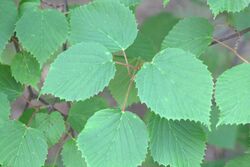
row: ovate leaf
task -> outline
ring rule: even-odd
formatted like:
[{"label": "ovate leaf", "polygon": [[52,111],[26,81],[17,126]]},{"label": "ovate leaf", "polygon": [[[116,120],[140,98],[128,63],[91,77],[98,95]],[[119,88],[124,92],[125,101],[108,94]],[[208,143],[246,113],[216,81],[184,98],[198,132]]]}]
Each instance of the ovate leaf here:
[{"label": "ovate leaf", "polygon": [[207,48],[211,42],[212,40],[213,28],[211,24],[206,19],[193,17],[194,18],[187,18],[182,20],[177,23],[165,38],[162,44],[162,49],[167,48],[180,48],[184,50],[189,51],[197,56],[200,56]]},{"label": "ovate leaf", "polygon": [[108,107],[108,105],[104,98],[96,96],[90,99],[88,99],[84,101],[80,101],[73,104],[69,112],[67,121],[70,123],[71,127],[79,133],[80,132],[81,132],[85,125],[88,119],[96,112],[100,110]]},{"label": "ovate leaf", "polygon": [[210,7],[211,10],[214,15],[215,16],[225,11],[228,12],[233,12],[231,13],[239,12],[248,6],[250,2],[250,0],[208,0],[207,2]]},{"label": "ovate leaf", "polygon": [[0,162],[3,166],[20,167],[39,167],[43,165],[45,161],[47,155],[47,151],[48,147],[47,146],[46,141],[42,133],[37,130],[27,127],[24,125],[18,122],[14,121],[9,121],[2,124],[0,126],[0,148],[1,146],[0,153]]},{"label": "ovate leaf", "polygon": [[18,12],[17,13],[17,8],[12,0],[1,0],[0,5],[0,42],[0,56],[5,47],[12,35],[14,31],[16,21]]},{"label": "ovate leaf", "polygon": [[98,93],[104,89],[108,84],[115,74],[115,66],[112,60],[112,55],[105,47],[100,44],[94,43],[81,43],[73,46],[66,51],[60,54],[51,67],[42,89],[42,93],[50,93],[54,95],[63,99],[74,101],[75,100],[84,100]]},{"label": "ovate leaf", "polygon": [[204,155],[205,147],[205,135],[202,129],[199,125],[192,122],[186,121],[170,121],[164,118],[160,118],[158,115],[153,115],[151,119],[149,124],[150,140],[150,146],[151,154],[154,160],[161,164],[165,165],[165,166],[169,165],[172,167],[200,167]]},{"label": "ovate leaf", "polygon": [[1,92],[7,95],[9,100],[11,101],[16,99],[16,98],[22,94],[22,91],[23,89],[21,85],[15,81],[15,80],[11,75],[13,74],[11,74],[9,66],[4,65],[0,65],[0,92]]},{"label": "ovate leaf", "polygon": [[32,127],[41,131],[47,139],[48,145],[51,146],[57,143],[65,131],[65,127],[63,118],[58,112],[54,112],[50,114],[44,113],[37,113],[32,121],[31,126]]},{"label": "ovate leaf", "polygon": [[1,93],[0,94],[0,124],[1,124],[5,121],[9,120],[10,110],[11,110],[10,108],[10,104],[8,100],[8,98],[5,94]]},{"label": "ovate leaf", "polygon": [[136,23],[135,18],[131,11],[126,7],[118,2],[110,1],[96,1],[75,9],[71,13],[71,34],[70,39],[71,43],[78,43],[83,41],[88,42],[97,42],[102,44],[106,47],[112,52],[118,51],[120,50],[124,50],[131,45],[136,37],[137,33]]},{"label": "ovate leaf", "polygon": [[200,61],[192,54],[176,48],[169,48],[158,53],[151,63],[146,63],[137,74],[135,79],[139,97],[141,101],[147,105],[153,111],[163,117],[168,119],[181,120],[181,119],[199,121],[209,126],[209,117],[211,102],[213,86],[212,78],[205,65]]},{"label": "ovate leaf", "polygon": [[45,10],[30,10],[25,13],[17,23],[16,28],[17,35],[21,43],[26,50],[32,53],[32,54],[38,61],[41,65],[46,62],[49,58],[63,43],[66,39],[68,34],[68,24],[66,18],[63,14],[56,10],[47,9]]},{"label": "ovate leaf", "polygon": [[26,52],[21,52],[16,55],[11,64],[11,70],[12,74],[17,81],[23,84],[32,85],[33,87],[37,87],[38,81],[39,83],[41,73],[40,69],[39,64],[36,59]]},{"label": "ovate leaf", "polygon": [[242,64],[228,70],[221,75],[217,81],[216,86],[216,90],[215,95],[216,101],[221,112],[220,113],[220,117],[219,124],[243,124],[250,123],[250,104],[248,99],[250,98],[250,64]]},{"label": "ovate leaf", "polygon": [[250,154],[247,154],[240,156],[227,162],[225,167],[238,167],[236,166],[243,167],[249,167],[250,161]]},{"label": "ovate leaf", "polygon": [[79,135],[77,143],[85,158],[88,166],[95,167],[136,167],[142,163],[146,156],[147,151],[147,147],[148,137],[145,124],[135,115],[129,112],[122,112],[118,110],[106,109],[98,112],[88,120],[84,130]]},{"label": "ovate leaf", "polygon": [[78,149],[76,145],[76,141],[72,139],[70,140],[68,140],[64,145],[61,153],[62,157],[62,160],[65,167],[87,167],[87,165],[83,157],[81,152]]}]

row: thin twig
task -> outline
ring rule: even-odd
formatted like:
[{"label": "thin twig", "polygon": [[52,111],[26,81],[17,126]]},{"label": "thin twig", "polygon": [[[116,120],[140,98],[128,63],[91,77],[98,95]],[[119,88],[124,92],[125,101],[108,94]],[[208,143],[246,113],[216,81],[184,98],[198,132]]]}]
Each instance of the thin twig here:
[{"label": "thin twig", "polygon": [[[68,0],[64,0],[64,8],[66,13],[69,11]],[[67,14],[66,14],[67,15]]]},{"label": "thin twig", "polygon": [[229,50],[233,53],[240,59],[246,63],[249,63],[246,59],[241,56],[237,51],[226,44],[217,39],[214,38],[213,40],[220,44]]},{"label": "thin twig", "polygon": [[30,126],[37,112],[39,112],[38,108],[37,110],[36,108],[35,110],[32,114],[27,124],[28,128]]},{"label": "thin twig", "polygon": [[[217,39],[221,42],[227,41],[227,40],[235,38],[241,36],[246,33],[249,32],[250,32],[250,27],[247,28],[241,31],[235,33],[223,38],[219,39]],[[210,45],[210,46],[213,45],[220,43],[219,42],[218,43],[215,39]]]},{"label": "thin twig", "polygon": [[16,33],[13,34],[15,35],[11,37],[11,41],[13,42],[15,49],[17,53],[21,51],[19,44],[19,42],[16,36]]},{"label": "thin twig", "polygon": [[129,76],[131,75],[129,67],[129,65],[128,61],[127,56],[124,50],[122,50],[123,56],[125,60],[127,67],[127,69]]},{"label": "thin twig", "polygon": [[132,86],[132,85],[134,81],[135,76],[133,73],[133,75],[130,80],[130,81],[126,94],[123,105],[122,110],[122,112],[125,112],[126,106],[129,96]]},{"label": "thin twig", "polygon": [[31,100],[34,98],[34,94],[33,94],[31,86],[28,86],[27,88],[28,92],[28,97],[24,108],[24,112],[31,104]]},{"label": "thin twig", "polygon": [[118,61],[115,61],[116,64],[120,65],[131,68],[134,70],[138,70],[136,69],[138,68],[130,64],[126,64]]}]

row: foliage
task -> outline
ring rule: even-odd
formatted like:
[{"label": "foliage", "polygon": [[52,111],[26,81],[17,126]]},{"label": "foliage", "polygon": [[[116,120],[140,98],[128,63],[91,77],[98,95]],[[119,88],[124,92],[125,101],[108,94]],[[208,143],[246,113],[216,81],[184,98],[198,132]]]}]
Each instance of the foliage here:
[{"label": "foliage", "polygon": [[[249,145],[250,101],[250,61],[237,51],[239,42],[233,47],[224,41],[243,36],[250,31],[248,17],[250,0],[191,0],[187,2],[206,6],[215,20],[202,17],[190,17],[178,18],[172,13],[162,12],[148,18],[142,23],[138,24],[135,14],[138,5],[143,2],[139,0],[95,0],[86,4],[72,6],[65,0],[62,6],[45,1],[35,0],[22,0],[18,3],[12,0],[0,0],[0,167],[37,167],[46,166],[85,167],[157,167],[161,166],[180,167],[219,166],[233,167],[238,166],[249,166],[250,162],[249,154],[243,141]],[[221,149],[233,149],[240,144],[242,156],[232,158],[228,161],[205,161],[206,150],[211,146]],[[226,20],[237,32],[218,37],[217,17]],[[26,103],[19,114],[15,112],[19,99]],[[161,1],[163,7],[173,4],[169,0]],[[134,104],[145,107],[146,112],[136,108]],[[53,161],[49,155],[57,148]],[[66,110],[61,109],[60,105],[66,106]]]}]

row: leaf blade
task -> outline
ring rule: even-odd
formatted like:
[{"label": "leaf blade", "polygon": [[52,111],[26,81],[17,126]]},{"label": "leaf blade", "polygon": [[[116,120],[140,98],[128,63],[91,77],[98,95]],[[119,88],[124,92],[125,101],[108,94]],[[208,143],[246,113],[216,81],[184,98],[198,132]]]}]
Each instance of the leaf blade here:
[{"label": "leaf blade", "polygon": [[176,48],[168,48],[157,54],[151,63],[146,63],[137,74],[135,79],[139,97],[141,101],[147,105],[151,110],[162,117],[169,119],[178,120],[182,119],[187,120],[199,121],[209,126],[210,122],[209,120],[211,101],[213,89],[213,84],[211,75],[207,68],[192,54]]},{"label": "leaf blade", "polygon": [[[98,2],[93,2],[72,11],[71,16],[71,29],[72,27],[70,38],[70,42],[73,44],[81,42],[95,42],[103,44],[106,47],[112,52],[120,51],[125,49],[132,44],[136,37],[137,33],[136,22],[134,16],[130,10],[126,7],[118,2],[104,1],[96,1]],[[119,18],[123,15],[123,19]]]},{"label": "leaf blade", "polygon": [[[112,60],[112,55],[105,47],[100,44],[94,43],[80,43],[73,46],[66,51],[60,54],[51,66],[51,67],[41,92],[42,93],[52,94],[63,99],[74,101],[84,100],[93,96],[103,90],[108,84],[115,74],[115,66]],[[81,93],[78,92],[81,91]]]},{"label": "leaf blade", "polygon": [[[79,149],[81,150],[85,158],[88,165],[94,167],[108,167],[113,166],[128,167],[126,166],[135,167],[141,164],[146,156],[147,152],[147,146],[148,138],[145,125],[137,116],[133,114],[128,112],[122,113],[121,111],[110,109],[106,109],[98,112],[93,116],[89,119],[84,130],[80,134],[77,141]],[[125,147],[124,143],[127,143]],[[95,145],[95,147],[91,146]]]}]

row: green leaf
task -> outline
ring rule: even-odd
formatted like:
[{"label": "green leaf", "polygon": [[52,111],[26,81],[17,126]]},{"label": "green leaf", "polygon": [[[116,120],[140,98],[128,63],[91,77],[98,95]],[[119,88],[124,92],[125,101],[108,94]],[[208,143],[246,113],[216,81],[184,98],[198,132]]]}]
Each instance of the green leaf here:
[{"label": "green leaf", "polygon": [[169,0],[163,0],[163,3],[164,7],[168,5],[167,4],[171,1]]},{"label": "green leaf", "polygon": [[67,121],[69,122],[73,129],[77,131],[78,133],[81,132],[85,125],[88,119],[96,112],[100,110],[108,107],[108,105],[105,99],[101,97],[97,96],[90,99],[88,99],[84,101],[77,102],[73,104],[69,112]]},{"label": "green leaf", "polygon": [[46,141],[42,133],[41,133],[37,130],[27,127],[20,123],[15,121],[8,121],[0,125],[0,139],[1,137],[0,144],[0,162],[3,166],[20,167],[38,167],[43,165],[45,161],[47,155],[47,151],[48,147],[47,146]]},{"label": "green leaf", "polygon": [[16,55],[11,64],[11,71],[13,76],[16,80],[22,84],[31,85],[34,87],[37,87],[38,81],[39,83],[41,73],[40,69],[39,64],[36,60],[36,59],[32,57],[33,56],[26,52],[21,52]]},{"label": "green leaf", "polygon": [[78,149],[76,145],[76,141],[72,139],[70,140],[68,140],[64,145],[61,153],[62,157],[62,160],[65,167],[87,167],[87,165],[81,153]]},{"label": "green leaf", "polygon": [[222,47],[218,45],[213,45],[207,49],[205,53],[200,56],[199,59],[203,61],[204,64],[208,66],[208,70],[212,73],[213,77],[214,78],[218,78],[218,76],[228,69],[231,68],[232,64],[232,61],[233,63],[235,59],[235,55],[226,48]]},{"label": "green leaf", "polygon": [[132,113],[128,112],[122,112],[118,110],[109,109],[105,109],[98,112],[88,120],[84,130],[80,134],[77,141],[79,149],[81,150],[84,156],[88,166],[95,167],[136,167],[142,163],[146,156],[147,152],[148,135],[147,134],[146,127],[142,120]]},{"label": "green leaf", "polygon": [[129,58],[136,58],[134,57],[141,58],[143,60],[147,61],[151,61],[153,57],[158,51],[155,45],[151,39],[147,37],[147,34],[144,34],[139,31],[134,43],[126,50],[126,53]]},{"label": "green leaf", "polygon": [[211,9],[214,16],[216,16],[220,13],[225,12],[223,11],[229,12],[236,13],[234,12],[239,12],[248,6],[249,6],[250,0],[208,0],[207,2],[210,7],[210,9]]},{"label": "green leaf", "polygon": [[35,112],[37,111],[33,108],[29,108],[29,109],[23,111],[22,115],[20,116],[18,120],[23,123],[23,124],[28,125],[30,120],[32,117],[34,113]]},{"label": "green leaf", "polygon": [[9,40],[13,34],[15,26],[15,25],[17,18],[17,8],[12,0],[1,0],[0,7],[0,24],[0,56],[1,54]]},{"label": "green leaf", "polygon": [[50,114],[42,113],[37,113],[32,121],[31,126],[32,127],[41,131],[47,139],[48,145],[51,146],[57,143],[65,131],[65,127],[63,118],[58,112],[54,112]]},{"label": "green leaf", "polygon": [[161,45],[162,42],[164,38],[176,23],[177,23],[178,19],[168,13],[164,12],[149,18],[149,19],[143,22],[143,23],[140,27],[140,29],[136,39],[134,43],[126,50],[127,56],[132,58],[139,57],[144,60],[147,61],[151,61],[155,54],[160,51]]},{"label": "green leaf", "polygon": [[9,120],[10,110],[11,112],[10,104],[8,100],[8,98],[5,94],[1,93],[0,94],[0,124],[1,124],[6,121]]},{"label": "green leaf", "polygon": [[217,124],[219,120],[219,111],[217,107],[213,106],[212,108],[211,119],[211,131],[207,131],[207,143],[213,145],[217,146],[216,147],[228,149],[233,149],[235,148],[238,131],[238,127],[234,125],[222,125],[218,127],[216,127]]},{"label": "green leaf", "polygon": [[66,51],[60,54],[51,67],[42,89],[42,93],[50,93],[62,99],[71,100],[71,101],[78,100],[84,100],[98,93],[104,89],[108,84],[115,74],[115,66],[112,60],[112,55],[105,47],[100,44],[94,43],[81,43],[73,46]]},{"label": "green leaf", "polygon": [[22,94],[23,89],[21,85],[15,81],[15,80],[11,75],[10,69],[9,66],[3,65],[0,64],[0,92],[1,92],[7,95],[9,100],[12,101],[16,99],[16,98]]},{"label": "green leaf", "polygon": [[19,17],[23,16],[24,13],[31,10],[35,10],[39,9],[40,4],[40,0],[21,0],[19,3],[19,9],[18,7],[19,13]]},{"label": "green leaf", "polygon": [[154,114],[151,119],[149,124],[150,140],[150,146],[151,154],[154,160],[161,164],[165,165],[169,165],[175,167],[200,167],[204,155],[205,147],[205,134],[202,129],[199,125],[189,121],[169,121]]},{"label": "green leaf", "polygon": [[224,124],[243,124],[250,123],[250,113],[249,115],[250,107],[249,99],[250,97],[250,89],[249,85],[250,81],[250,64],[242,64],[228,70],[225,72],[219,77],[217,81],[216,86],[215,96],[217,104],[221,112],[220,111],[220,116],[219,125]]},{"label": "green leaf", "polygon": [[162,117],[175,120],[187,119],[201,122],[208,126],[210,125],[209,118],[213,88],[213,84],[211,75],[206,68],[206,66],[192,54],[190,52],[186,52],[180,49],[173,48],[169,48],[158,53],[151,63],[146,63],[136,75],[136,85],[141,102],[145,103],[152,111],[158,114]]},{"label": "green leaf", "polygon": [[243,11],[238,13],[234,13],[229,15],[229,23],[235,27],[236,29],[236,30],[240,31],[249,27],[250,27],[250,22],[248,22],[248,18],[250,18],[250,7],[247,8]]},{"label": "green leaf", "polygon": [[93,2],[83,6],[79,8],[74,9],[71,13],[71,32],[70,41],[72,44],[82,42],[82,41],[89,42],[94,41],[92,42],[97,42],[102,44],[106,47],[112,52],[118,51],[120,50],[124,50],[130,46],[134,41],[136,37],[137,33],[136,23],[135,18],[131,11],[126,7],[118,2],[106,1],[99,1],[97,2]]},{"label": "green leaf", "polygon": [[146,159],[142,164],[141,167],[165,167],[162,165],[160,165],[156,162],[155,162],[150,154],[151,153],[148,153]]},{"label": "green leaf", "polygon": [[213,30],[213,26],[207,20],[203,18],[194,17],[192,18],[186,18],[178,22],[169,33],[165,38],[162,44],[162,49],[167,48],[180,48],[184,50],[189,51],[194,54],[194,55],[199,56],[206,50],[212,41]]},{"label": "green leaf", "polygon": [[2,53],[1,55],[0,53],[0,63],[6,65],[10,65],[12,61],[16,54],[16,51],[13,43],[8,43]]},{"label": "green leaf", "polygon": [[240,156],[227,162],[225,167],[249,167],[250,161],[250,154],[246,154],[241,156]]},{"label": "green leaf", "polygon": [[66,18],[63,14],[56,10],[47,9],[45,10],[30,10],[25,13],[20,19],[17,23],[16,28],[17,36],[23,46],[27,51],[31,52],[33,56],[37,59],[41,66],[47,61],[50,57],[65,41],[68,35],[68,24]]},{"label": "green leaf", "polygon": [[[119,65],[116,65],[116,69],[117,69],[115,77],[110,83],[109,85],[109,89],[112,95],[115,99],[119,106],[122,107],[123,105],[124,100],[126,96],[127,92],[130,82],[131,78],[128,74],[127,68],[123,66]],[[135,83],[133,82],[132,84],[126,105],[128,106],[134,103],[135,103],[139,102],[139,98],[137,95],[137,90],[135,87]],[[136,59],[134,59],[129,62],[129,63],[136,66],[137,65],[139,64],[140,60]]]},{"label": "green leaf", "polygon": [[224,160],[217,160],[213,161],[207,161],[202,164],[202,167],[224,167],[225,165],[225,164]]}]

